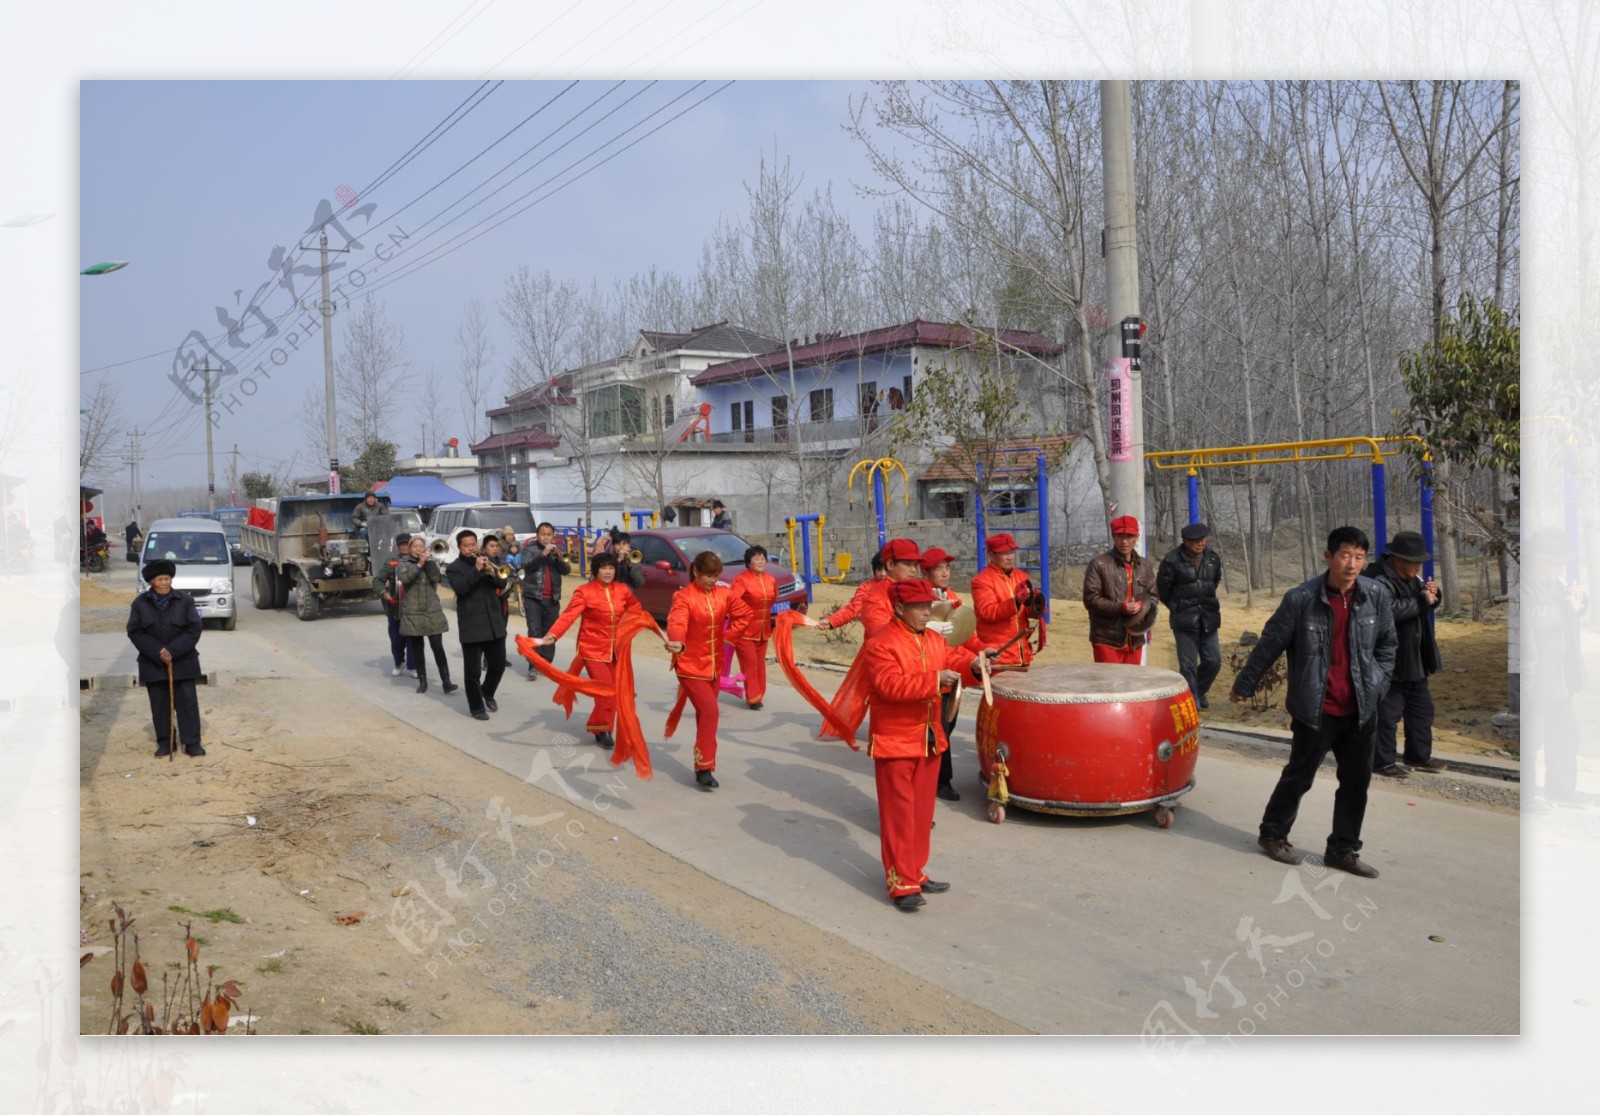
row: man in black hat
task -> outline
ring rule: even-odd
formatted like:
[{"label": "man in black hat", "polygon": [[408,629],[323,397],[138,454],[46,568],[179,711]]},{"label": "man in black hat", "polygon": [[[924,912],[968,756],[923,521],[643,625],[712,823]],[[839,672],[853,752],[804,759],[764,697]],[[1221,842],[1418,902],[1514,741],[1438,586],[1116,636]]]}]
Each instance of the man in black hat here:
[{"label": "man in black hat", "polygon": [[1182,542],[1163,557],[1157,574],[1157,591],[1160,602],[1168,608],[1180,670],[1201,709],[1209,708],[1208,692],[1222,665],[1219,639],[1220,609],[1217,592],[1222,576],[1220,556],[1208,550],[1209,526],[1202,521],[1185,525],[1181,531]]},{"label": "man in black hat", "polygon": [[[1439,605],[1440,591],[1436,581],[1421,579],[1422,564],[1431,558],[1418,531],[1401,531],[1393,537],[1380,560],[1371,564],[1363,573],[1387,589],[1392,599],[1397,641],[1395,665],[1389,689],[1378,709],[1374,766],[1375,774],[1398,779],[1407,777],[1412,770],[1436,773],[1446,771],[1447,765],[1432,757],[1432,731],[1435,709],[1427,678],[1442,666],[1430,614]],[[1397,729],[1404,721],[1404,765],[1397,754]]]},{"label": "man in black hat", "polygon": [[[181,745],[188,756],[204,756],[196,683],[202,672],[197,647],[204,625],[191,595],[171,587],[177,563],[159,558],[143,566],[142,579],[151,587],[134,599],[125,631],[137,650],[138,681],[147,689],[157,743],[156,757],[164,757]],[[176,713],[178,740],[171,739],[172,714]]]},{"label": "man in black hat", "polygon": [[732,521],[722,501],[715,499],[712,505],[713,517],[711,526],[715,529],[728,531],[732,531]]}]

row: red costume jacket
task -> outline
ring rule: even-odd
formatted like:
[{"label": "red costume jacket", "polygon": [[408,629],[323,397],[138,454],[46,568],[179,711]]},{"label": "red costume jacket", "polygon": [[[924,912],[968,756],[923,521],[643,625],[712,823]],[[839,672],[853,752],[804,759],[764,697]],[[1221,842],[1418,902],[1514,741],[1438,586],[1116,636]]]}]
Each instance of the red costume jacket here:
[{"label": "red costume jacket", "polygon": [[727,586],[717,585],[708,592],[691,583],[675,592],[667,620],[667,639],[685,644],[685,650],[677,655],[674,669],[681,677],[715,682],[720,673],[725,622],[733,635],[743,631],[754,615],[749,605]]},{"label": "red costume jacket", "polygon": [[[998,647],[1028,630],[1028,616],[1017,600],[1017,593],[1028,579],[1026,573],[1017,569],[1006,572],[991,564],[978,573],[972,581],[973,606],[977,614],[977,639],[984,647]],[[1003,664],[1030,663],[1034,654],[1024,638],[1006,650],[996,661]]]},{"label": "red costume jacket", "polygon": [[865,635],[869,636],[888,624],[894,617],[893,607],[888,597],[889,580],[882,578],[875,578],[861,584],[849,602],[826,617],[830,629],[836,629],[857,618],[861,620]]},{"label": "red costume jacket", "polygon": [[737,638],[765,643],[768,639],[771,631],[772,606],[775,602],[777,583],[773,576],[764,572],[759,574],[747,569],[735,578],[731,587],[734,594],[741,597],[752,611],[751,621],[740,631]]},{"label": "red costume jacket", "polygon": [[558,640],[577,620],[582,619],[578,641],[578,656],[583,659],[610,663],[614,658],[617,629],[624,613],[630,610],[641,610],[642,606],[627,586],[614,581],[609,586],[594,579],[576,588],[562,612],[546,634]]},{"label": "red costume jacket", "polygon": [[[965,648],[948,648],[942,638],[932,631],[916,633],[903,621],[896,619],[870,637],[861,649],[869,693],[869,754],[880,760],[912,758],[941,753],[949,747],[941,723],[941,697],[937,673],[942,669],[966,672],[977,656]],[[928,742],[931,730],[934,742],[931,748]]]}]

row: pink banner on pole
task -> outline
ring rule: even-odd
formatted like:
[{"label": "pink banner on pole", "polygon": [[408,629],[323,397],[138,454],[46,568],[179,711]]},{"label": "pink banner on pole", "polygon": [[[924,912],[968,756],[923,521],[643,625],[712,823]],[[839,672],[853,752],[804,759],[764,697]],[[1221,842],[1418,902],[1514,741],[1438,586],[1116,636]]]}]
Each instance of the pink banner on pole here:
[{"label": "pink banner on pole", "polygon": [[1132,461],[1133,432],[1131,426],[1131,409],[1132,387],[1131,362],[1130,358],[1112,358],[1109,362],[1107,388],[1107,416],[1108,460],[1115,462]]}]

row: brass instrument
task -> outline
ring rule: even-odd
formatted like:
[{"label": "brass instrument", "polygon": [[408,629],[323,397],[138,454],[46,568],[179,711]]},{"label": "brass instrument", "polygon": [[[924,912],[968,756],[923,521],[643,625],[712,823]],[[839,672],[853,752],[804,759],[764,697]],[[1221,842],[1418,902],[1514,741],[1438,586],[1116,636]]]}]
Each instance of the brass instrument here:
[{"label": "brass instrument", "polygon": [[513,572],[508,564],[490,562],[490,572],[498,579],[503,582],[508,580],[513,576]]},{"label": "brass instrument", "polygon": [[644,558],[641,549],[635,548],[629,551],[626,557],[629,562],[634,565],[642,565]]},{"label": "brass instrument", "polygon": [[434,541],[430,549],[430,554],[436,557],[441,557],[448,553],[450,544],[448,540],[442,538]]}]

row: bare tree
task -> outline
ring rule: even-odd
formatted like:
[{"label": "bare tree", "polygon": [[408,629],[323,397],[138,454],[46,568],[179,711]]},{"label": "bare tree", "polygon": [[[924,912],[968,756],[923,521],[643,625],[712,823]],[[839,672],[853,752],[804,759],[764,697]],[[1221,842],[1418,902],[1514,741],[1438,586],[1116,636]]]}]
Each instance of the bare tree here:
[{"label": "bare tree", "polygon": [[574,350],[573,339],[578,325],[579,297],[577,287],[569,280],[556,280],[547,269],[535,275],[524,265],[509,279],[499,305],[500,313],[510,332],[514,356],[508,372],[507,390],[512,394],[549,380],[571,365]]},{"label": "bare tree", "polygon": [[380,440],[391,440],[389,430],[404,405],[403,393],[412,375],[410,363],[406,356],[403,328],[390,323],[381,304],[368,297],[347,323],[343,354],[335,364],[335,378],[339,393],[339,408],[342,424],[354,434],[347,442],[359,454],[366,447]]},{"label": "bare tree", "polygon": [[80,419],[79,478],[93,476],[100,479],[113,464],[113,447],[126,435],[115,389],[103,375],[81,409]]},{"label": "bare tree", "polygon": [[422,375],[422,386],[418,398],[417,419],[419,428],[420,452],[427,456],[435,456],[443,443],[445,427],[451,420],[449,416],[450,407],[435,369],[429,367]]},{"label": "bare tree", "polygon": [[493,395],[495,374],[492,365],[495,349],[489,338],[488,321],[481,301],[473,298],[464,310],[457,332],[460,355],[460,373],[462,396],[462,414],[466,423],[469,443],[476,443],[484,423],[484,402]]},{"label": "bare tree", "polygon": [[[298,416],[304,440],[304,448],[311,461],[326,464],[328,453],[326,434],[326,400],[324,387],[318,384],[310,386],[302,397]],[[340,458],[345,457],[341,451]]]}]

